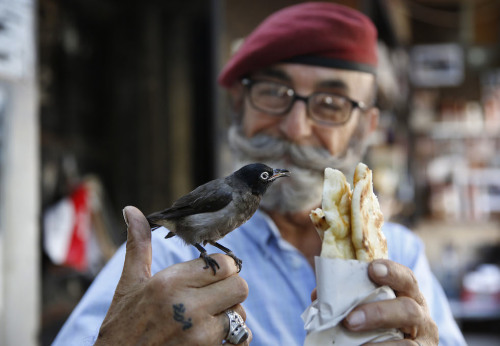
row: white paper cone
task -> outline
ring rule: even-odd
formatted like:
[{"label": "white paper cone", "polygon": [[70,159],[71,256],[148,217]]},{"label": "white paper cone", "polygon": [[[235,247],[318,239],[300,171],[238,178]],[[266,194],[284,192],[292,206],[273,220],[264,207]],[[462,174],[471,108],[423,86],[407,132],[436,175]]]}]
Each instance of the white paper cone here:
[{"label": "white paper cone", "polygon": [[398,329],[388,329],[366,332],[351,332],[344,328],[340,323],[356,306],[365,303],[396,298],[393,290],[387,286],[378,287],[368,278],[368,263],[355,260],[346,260],[315,257],[317,284],[317,299],[305,311],[302,316],[307,334],[305,346],[332,345],[360,345],[364,343],[403,339],[403,335]]}]

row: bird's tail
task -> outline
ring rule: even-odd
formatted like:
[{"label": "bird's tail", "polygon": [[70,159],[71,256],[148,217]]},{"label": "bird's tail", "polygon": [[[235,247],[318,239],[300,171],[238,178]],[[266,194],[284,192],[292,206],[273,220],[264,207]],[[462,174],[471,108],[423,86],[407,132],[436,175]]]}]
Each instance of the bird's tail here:
[{"label": "bird's tail", "polygon": [[162,226],[151,224],[150,222],[151,231],[155,231],[157,229],[161,227]]},{"label": "bird's tail", "polygon": [[146,218],[151,228],[151,232],[161,227],[165,227],[165,228],[169,229],[169,233],[165,236],[165,239],[170,238],[176,235],[171,229],[172,229],[173,225],[169,225],[169,222],[165,223],[166,220],[161,212],[156,212],[147,216]]},{"label": "bird's tail", "polygon": [[[151,231],[153,231],[157,229],[158,228],[162,227],[162,225],[159,225],[155,223],[155,219],[149,216],[147,217],[146,217],[149,224],[151,228]],[[174,234],[171,230],[165,237],[165,239],[171,238],[171,237],[175,236],[175,232]]]},{"label": "bird's tail", "polygon": [[148,222],[150,227],[151,227],[151,231],[153,231],[161,227],[163,227],[162,226],[156,223],[155,213],[148,215],[146,218]]}]

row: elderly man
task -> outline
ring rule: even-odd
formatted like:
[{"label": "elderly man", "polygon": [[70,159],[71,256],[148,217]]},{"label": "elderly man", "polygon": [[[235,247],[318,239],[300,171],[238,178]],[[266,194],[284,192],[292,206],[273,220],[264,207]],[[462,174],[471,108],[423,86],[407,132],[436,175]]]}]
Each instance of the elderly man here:
[{"label": "elderly man", "polygon": [[[243,260],[243,270],[238,274],[233,259],[221,254],[212,255],[221,266],[215,276],[211,270],[204,270],[202,259],[190,260],[198,255],[195,249],[184,246],[175,239],[162,239],[168,230],[158,229],[152,236],[143,214],[133,206],[123,209],[128,228],[128,240],[98,276],[59,334],[54,344],[62,345],[87,343],[106,344],[164,344],[209,345],[239,342],[227,332],[241,332],[245,325],[238,321],[238,315],[245,319],[249,336],[243,343],[266,345],[302,345],[305,337],[301,314],[311,302],[310,297],[316,285],[312,259],[320,253],[321,242],[308,216],[310,210],[320,205],[324,167],[335,167],[349,175],[364,153],[365,139],[376,129],[379,113],[375,106],[376,30],[369,19],[357,11],[330,3],[308,3],[286,8],[270,16],[246,40],[221,73],[218,81],[231,93],[237,117],[229,132],[229,141],[234,151],[238,167],[245,163],[259,161],[291,170],[292,176],[271,187],[253,218],[221,241]],[[390,260],[376,260],[369,267],[368,276],[377,284],[390,286],[396,293],[397,299],[360,305],[345,318],[343,325],[353,332],[395,327],[403,332],[405,345],[459,345],[466,344],[452,317],[443,291],[429,270],[422,243],[409,231],[401,226],[386,222],[384,229],[388,243]],[[228,316],[237,322],[228,323]]]}]

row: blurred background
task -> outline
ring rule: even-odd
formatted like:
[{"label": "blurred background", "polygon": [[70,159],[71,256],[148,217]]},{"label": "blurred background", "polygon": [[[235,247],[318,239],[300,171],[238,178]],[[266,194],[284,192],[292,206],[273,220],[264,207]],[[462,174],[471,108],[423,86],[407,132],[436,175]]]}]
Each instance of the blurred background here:
[{"label": "blurred background", "polygon": [[[301,1],[268,0],[0,0],[0,345],[49,345],[89,284],[126,236],[121,213],[123,206],[134,205],[147,213],[164,208],[199,184],[227,173],[230,169],[225,130],[230,121],[228,99],[214,79],[240,39],[272,11]],[[378,102],[382,112],[381,123],[365,161],[374,170],[374,184],[386,219],[406,224],[424,240],[432,268],[451,301],[453,312],[470,345],[500,345],[500,105],[500,0],[347,0],[338,2],[362,11],[374,21],[379,31],[380,68]]]}]

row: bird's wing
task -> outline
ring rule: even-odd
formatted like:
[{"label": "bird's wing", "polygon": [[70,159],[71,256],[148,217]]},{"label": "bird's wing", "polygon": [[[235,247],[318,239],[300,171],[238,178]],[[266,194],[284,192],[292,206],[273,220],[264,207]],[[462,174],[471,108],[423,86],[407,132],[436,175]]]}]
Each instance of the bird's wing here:
[{"label": "bird's wing", "polygon": [[166,219],[174,219],[187,216],[194,214],[213,212],[221,209],[232,201],[232,191],[231,187],[221,180],[217,180],[200,186],[188,194],[180,198],[169,208],[157,213],[152,214],[147,218],[153,220]]}]

